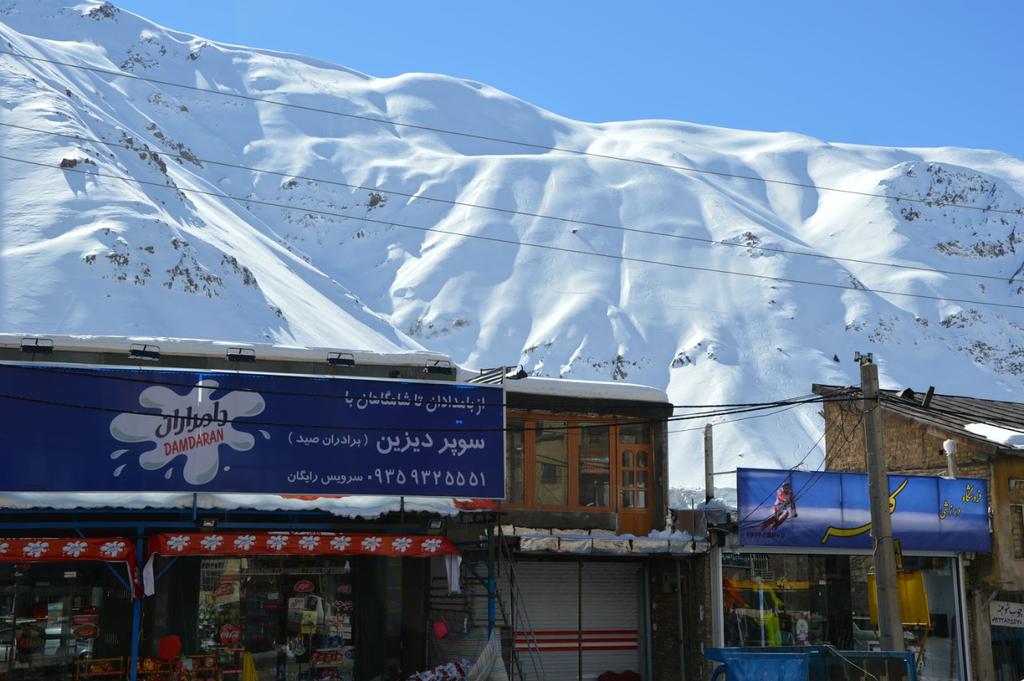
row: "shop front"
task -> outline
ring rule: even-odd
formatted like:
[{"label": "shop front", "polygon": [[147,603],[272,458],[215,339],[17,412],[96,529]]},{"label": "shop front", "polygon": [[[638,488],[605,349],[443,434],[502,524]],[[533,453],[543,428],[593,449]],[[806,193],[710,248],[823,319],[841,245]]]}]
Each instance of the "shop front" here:
[{"label": "shop front", "polygon": [[[168,665],[161,657],[161,649],[172,645],[193,670],[206,670],[211,679],[244,672],[251,681],[274,681],[383,678],[416,663],[405,654],[425,638],[426,598],[417,585],[429,571],[429,558],[445,562],[447,573],[457,580],[458,550],[447,538],[427,535],[252,531],[160,534],[150,538],[144,582],[151,599],[142,638],[146,643],[139,678],[152,678]],[[457,581],[449,585],[449,591],[460,591]]]},{"label": "shop front", "polygon": [[0,539],[0,679],[67,679],[82,675],[84,660],[94,660],[97,671],[101,668],[124,672],[132,627],[132,602],[139,595],[134,547],[128,540],[116,537],[98,538],[23,537],[16,539]]},{"label": "shop front", "polygon": [[[738,532],[721,556],[723,613],[717,623],[726,646],[752,647],[831,645],[841,650],[871,652],[880,650],[866,475],[851,473],[814,473],[741,469],[738,473]],[[900,546],[898,589],[906,650],[916,655],[918,679],[968,681],[970,665],[964,586],[964,555],[991,551],[985,483],[981,480],[889,475],[892,526]]]},{"label": "shop front", "polygon": [[449,575],[442,589],[458,593],[460,551],[446,535],[445,521],[461,513],[454,498],[500,498],[504,493],[502,388],[433,381],[381,380],[257,373],[43,365],[17,366],[0,363],[0,390],[20,396],[0,416],[4,428],[0,476],[0,598],[0,680],[105,679],[164,681],[300,681],[402,679],[433,664],[428,607],[432,568]]}]

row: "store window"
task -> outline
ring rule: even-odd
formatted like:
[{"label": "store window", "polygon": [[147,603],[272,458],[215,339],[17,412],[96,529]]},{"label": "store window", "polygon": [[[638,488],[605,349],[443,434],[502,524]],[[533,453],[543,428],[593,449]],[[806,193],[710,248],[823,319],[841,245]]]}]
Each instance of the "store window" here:
[{"label": "store window", "polygon": [[152,629],[147,632],[148,647],[140,663],[140,679],[161,679],[159,652],[168,639],[180,640],[180,663],[195,670],[209,670],[210,679],[239,679],[243,669],[249,669],[259,681],[276,681],[280,679],[352,679],[356,669],[355,585],[351,561],[314,558],[238,557],[180,558],[158,585]]},{"label": "store window", "polygon": [[77,668],[90,663],[97,671],[109,670],[107,678],[123,678],[130,649],[131,595],[103,563],[82,562],[78,563],[36,563],[0,565],[0,679],[35,681],[78,678]]},{"label": "store window", "polygon": [[521,419],[508,419],[506,427],[506,468],[507,472],[506,483],[506,502],[513,504],[523,504],[525,487],[525,439],[524,424]]},{"label": "store window", "polygon": [[[874,575],[871,556],[760,554],[725,554],[723,558],[723,582],[725,642],[727,646],[795,646],[828,644],[842,650],[875,651],[880,649],[874,593]],[[960,640],[954,560],[945,558],[903,557],[903,570],[899,575],[902,617],[907,651],[916,655],[918,678],[922,681],[961,679]]]},{"label": "store window", "polygon": [[569,458],[568,429],[566,421],[544,421],[536,421],[535,442],[535,452],[536,468],[535,472],[536,488],[536,503],[541,506],[568,506]]},{"label": "store window", "polygon": [[580,506],[594,508],[605,508],[609,506],[610,498],[611,461],[610,452],[610,427],[604,424],[584,423],[579,428],[579,481],[578,485]]},{"label": "store window", "polygon": [[639,518],[649,507],[654,463],[650,426],[644,423],[621,425],[579,418],[560,420],[516,416],[508,419],[506,427],[507,484],[505,502],[511,507],[543,508],[562,507],[574,510],[628,510]]}]

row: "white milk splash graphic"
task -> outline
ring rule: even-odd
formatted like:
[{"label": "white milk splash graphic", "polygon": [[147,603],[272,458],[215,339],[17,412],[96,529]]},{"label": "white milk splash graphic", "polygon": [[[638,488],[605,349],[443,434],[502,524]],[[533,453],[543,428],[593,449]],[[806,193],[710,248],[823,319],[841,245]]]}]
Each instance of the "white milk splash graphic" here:
[{"label": "white milk splash graphic", "polygon": [[[184,456],[183,478],[191,485],[202,485],[212,481],[219,471],[219,446],[224,444],[239,452],[251,450],[255,443],[253,435],[235,430],[232,425],[236,419],[258,415],[265,409],[265,402],[258,393],[231,391],[212,401],[211,396],[219,384],[212,380],[202,380],[187,395],[181,395],[166,387],[152,385],[141,392],[139,399],[141,406],[160,410],[160,414],[146,414],[122,413],[114,418],[110,426],[111,435],[119,441],[131,443],[152,442],[154,447],[140,455],[139,462],[141,467],[147,470],[158,470]],[[114,475],[119,475],[124,466],[119,466]]]}]

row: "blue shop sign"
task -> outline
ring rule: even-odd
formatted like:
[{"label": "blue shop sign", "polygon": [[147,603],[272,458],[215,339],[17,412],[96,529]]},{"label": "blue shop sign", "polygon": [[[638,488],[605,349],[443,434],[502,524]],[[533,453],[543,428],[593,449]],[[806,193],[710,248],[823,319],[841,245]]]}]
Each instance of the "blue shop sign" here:
[{"label": "blue shop sign", "polygon": [[322,495],[391,495],[496,498],[504,497],[504,395],[502,387],[428,382],[206,371],[151,370],[70,366],[0,364],[0,486],[4,491],[211,492]]},{"label": "blue shop sign", "polygon": [[[868,476],[862,473],[740,469],[737,473],[739,528],[739,544],[746,546],[766,546],[820,548],[872,548]],[[889,474],[889,502],[893,531],[903,550],[924,551],[991,552],[986,481],[979,479],[914,476]]]}]

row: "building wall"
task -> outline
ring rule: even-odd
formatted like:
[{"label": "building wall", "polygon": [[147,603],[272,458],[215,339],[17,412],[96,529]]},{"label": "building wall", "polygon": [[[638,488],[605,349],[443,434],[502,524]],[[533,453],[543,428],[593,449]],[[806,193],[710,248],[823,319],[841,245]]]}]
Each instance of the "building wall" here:
[{"label": "building wall", "polygon": [[[682,612],[681,601],[685,588],[682,578],[677,580],[676,559],[667,557],[651,559],[650,563],[651,627],[651,652],[656,679],[680,679],[680,651],[683,638],[680,634],[680,616]],[[688,572],[688,566],[680,565],[680,573]]]},{"label": "building wall", "polygon": [[[973,679],[994,679],[990,623],[988,605],[1000,592],[1024,593],[1024,521],[1020,512],[1024,502],[1024,481],[1019,485],[1020,489],[1011,489],[1011,480],[1024,480],[1024,460],[996,459],[989,463],[996,451],[994,447],[891,413],[883,412],[883,440],[889,470],[908,474],[945,475],[948,471],[942,444],[945,439],[958,441],[957,476],[985,479],[988,483],[989,503],[992,510],[993,550],[992,555],[977,555],[967,559],[965,569],[966,611]],[[826,427],[826,470],[866,471],[866,455],[861,409],[846,403],[826,403],[824,412]]]}]

